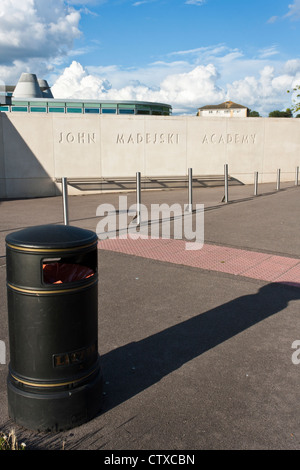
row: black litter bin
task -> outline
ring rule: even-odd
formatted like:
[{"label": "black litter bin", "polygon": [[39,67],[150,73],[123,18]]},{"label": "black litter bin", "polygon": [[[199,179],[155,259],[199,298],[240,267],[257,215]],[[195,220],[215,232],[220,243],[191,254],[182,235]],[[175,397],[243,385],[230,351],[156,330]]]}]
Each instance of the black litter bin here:
[{"label": "black litter bin", "polygon": [[14,232],[6,237],[8,319],[9,329],[10,359],[7,383],[9,416],[18,424],[36,431],[61,431],[73,428],[90,420],[100,411],[103,381],[98,350],[98,288],[97,265],[97,236],[94,232],[70,226],[56,225],[42,225]]}]

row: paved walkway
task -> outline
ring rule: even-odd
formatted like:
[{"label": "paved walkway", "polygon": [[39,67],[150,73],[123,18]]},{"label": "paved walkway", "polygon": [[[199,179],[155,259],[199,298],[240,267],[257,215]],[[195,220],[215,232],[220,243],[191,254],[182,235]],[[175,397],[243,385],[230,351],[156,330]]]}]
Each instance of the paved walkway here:
[{"label": "paved walkway", "polygon": [[127,237],[126,239],[122,238],[99,241],[98,248],[152,259],[191,267],[220,272],[273,282],[287,283],[295,286],[300,285],[300,259],[275,255],[252,251],[233,248],[209,244],[205,244],[198,249],[190,250],[186,250],[186,244],[185,240],[132,238]]},{"label": "paved walkway", "polygon": [[[223,188],[207,188],[194,190],[194,202],[204,204],[205,235],[203,248],[196,250],[186,250],[185,240],[128,238],[99,241],[98,262],[99,288],[99,321],[98,342],[105,383],[102,412],[88,423],[63,433],[49,434],[38,433],[16,426],[8,416],[6,382],[9,360],[8,317],[6,298],[6,271],[5,238],[7,234],[28,226],[63,223],[62,202],[61,197],[0,202],[0,340],[6,344],[6,364],[0,364],[0,431],[9,432],[13,427],[19,440],[32,449],[101,450],[112,456],[115,451],[148,450],[160,454],[187,451],[213,449],[287,449],[296,450],[300,449],[299,366],[292,361],[292,355],[298,351],[292,346],[300,337],[300,239],[299,234],[300,206],[299,201],[300,189],[291,183],[281,184],[281,190],[277,192],[274,184],[259,185],[259,197],[253,197],[253,187],[240,185],[229,188],[230,204],[222,204]],[[95,231],[100,218],[96,215],[99,204],[108,203],[118,207],[118,193],[69,197],[70,224]],[[152,203],[179,203],[183,206],[187,201],[187,190],[142,192],[142,202],[149,208]],[[135,193],[128,193],[128,205],[135,203]],[[101,451],[97,456],[99,465],[104,462]]]}]

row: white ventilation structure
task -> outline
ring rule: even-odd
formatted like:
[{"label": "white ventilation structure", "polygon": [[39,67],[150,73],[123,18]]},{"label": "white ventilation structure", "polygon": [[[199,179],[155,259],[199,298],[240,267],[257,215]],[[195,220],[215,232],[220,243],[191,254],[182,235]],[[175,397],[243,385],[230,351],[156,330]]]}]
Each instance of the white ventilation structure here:
[{"label": "white ventilation structure", "polygon": [[38,80],[35,74],[27,73],[22,73],[22,74],[14,90],[13,95],[14,98],[53,98],[51,90],[46,80]]},{"label": "white ventilation structure", "polygon": [[53,99],[53,96],[50,87],[47,82],[46,80],[42,79],[38,79],[38,83],[41,91],[42,91],[42,96],[46,98]]}]

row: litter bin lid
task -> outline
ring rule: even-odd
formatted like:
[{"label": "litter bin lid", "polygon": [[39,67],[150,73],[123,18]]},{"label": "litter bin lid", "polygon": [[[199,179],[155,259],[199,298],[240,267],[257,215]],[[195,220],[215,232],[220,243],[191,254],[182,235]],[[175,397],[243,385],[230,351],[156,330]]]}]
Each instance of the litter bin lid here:
[{"label": "litter bin lid", "polygon": [[63,225],[41,225],[27,228],[12,233],[6,236],[6,244],[18,247],[30,248],[65,249],[79,247],[84,247],[88,245],[93,244],[98,240],[97,234],[92,231],[76,227]]}]

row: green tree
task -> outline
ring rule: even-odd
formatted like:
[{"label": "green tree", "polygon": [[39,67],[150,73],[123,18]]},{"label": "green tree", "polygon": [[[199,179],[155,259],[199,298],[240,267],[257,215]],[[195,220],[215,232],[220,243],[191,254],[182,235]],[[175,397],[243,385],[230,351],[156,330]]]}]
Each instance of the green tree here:
[{"label": "green tree", "polygon": [[292,112],[290,108],[287,108],[286,111],[282,111],[276,110],[269,113],[269,117],[282,117],[289,118],[293,117],[293,116]]},{"label": "green tree", "polygon": [[258,112],[254,110],[249,109],[248,116],[249,117],[260,117],[260,116],[259,112]]},{"label": "green tree", "polygon": [[288,90],[288,93],[295,92],[297,92],[297,94],[294,100],[293,101],[292,111],[295,113],[299,111],[300,111],[300,85],[296,85],[293,89],[292,91]]}]

